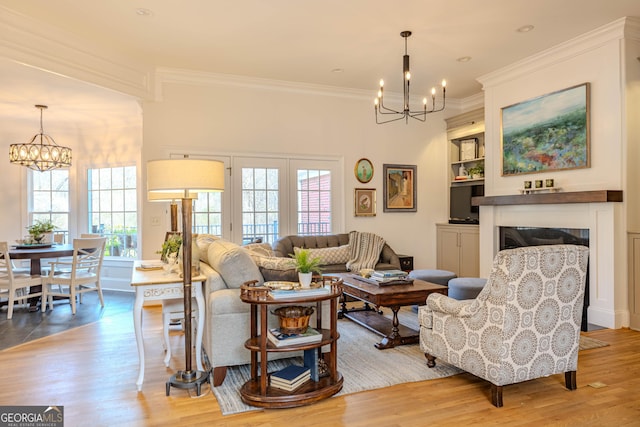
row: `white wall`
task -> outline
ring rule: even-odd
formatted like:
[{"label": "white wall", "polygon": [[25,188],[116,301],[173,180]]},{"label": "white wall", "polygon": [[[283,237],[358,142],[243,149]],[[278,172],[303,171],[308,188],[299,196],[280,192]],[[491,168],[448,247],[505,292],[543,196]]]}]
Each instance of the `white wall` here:
[{"label": "white wall", "polygon": [[[144,103],[144,161],[166,157],[169,152],[178,150],[215,155],[248,154],[283,154],[313,156],[336,156],[344,160],[344,229],[335,232],[355,230],[374,232],[384,237],[397,252],[413,255],[416,268],[435,267],[435,222],[448,220],[447,198],[446,135],[443,112],[428,116],[427,123],[413,121],[406,125],[402,122],[383,125],[375,125],[372,98],[347,92],[337,93],[325,89],[297,87],[281,87],[277,85],[219,85],[200,73],[196,76],[183,73],[180,81],[165,82],[161,88],[161,101]],[[417,213],[384,213],[382,206],[382,164],[417,164]],[[146,202],[143,227],[144,255],[151,256],[159,246],[166,225],[153,227],[150,223],[151,216],[162,215],[166,218],[166,207]],[[357,187],[378,189],[377,217],[353,217],[353,190]],[[374,179],[366,184],[358,183],[353,173],[355,162],[362,157],[370,159],[374,166]],[[455,110],[447,109],[447,114],[454,114]]]}]

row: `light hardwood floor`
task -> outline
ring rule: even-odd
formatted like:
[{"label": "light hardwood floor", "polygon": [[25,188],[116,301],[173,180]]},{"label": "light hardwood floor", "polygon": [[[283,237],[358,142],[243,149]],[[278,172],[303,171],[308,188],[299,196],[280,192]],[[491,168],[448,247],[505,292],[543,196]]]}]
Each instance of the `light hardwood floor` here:
[{"label": "light hardwood floor", "polygon": [[[0,405],[64,405],[66,426],[326,426],[351,426],[494,425],[538,425],[607,426],[640,425],[640,333],[626,329],[590,331],[586,335],[608,342],[611,346],[579,352],[578,390],[570,392],[564,388],[564,375],[559,375],[504,387],[504,408],[495,408],[489,402],[489,384],[466,373],[442,379],[401,385],[329,399],[307,407],[279,410],[264,410],[222,417],[215,398],[210,391],[198,398],[190,397],[186,391],[173,389],[170,397],[165,397],[165,382],[174,371],[183,367],[184,353],[179,334],[172,336],[174,355],[170,369],[164,368],[161,341],[161,315],[159,307],[149,307],[144,312],[145,343],[147,367],[143,392],[136,392],[137,356],[131,313],[118,314],[79,328],[0,351]],[[605,386],[596,389],[598,382]]]}]

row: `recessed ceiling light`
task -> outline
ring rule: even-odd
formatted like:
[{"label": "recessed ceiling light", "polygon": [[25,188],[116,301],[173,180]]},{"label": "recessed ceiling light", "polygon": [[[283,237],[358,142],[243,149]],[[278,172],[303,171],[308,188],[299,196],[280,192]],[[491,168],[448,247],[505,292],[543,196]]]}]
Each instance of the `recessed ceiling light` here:
[{"label": "recessed ceiling light", "polygon": [[526,33],[532,31],[535,27],[532,25],[525,25],[520,27],[515,31],[522,33]]},{"label": "recessed ceiling light", "polygon": [[136,14],[139,16],[145,16],[145,17],[154,15],[153,14],[153,13],[150,9],[142,8],[137,8],[136,10]]},{"label": "recessed ceiling light", "polygon": [[468,62],[473,58],[469,56],[464,56],[456,59],[456,61],[464,63],[464,62]]}]

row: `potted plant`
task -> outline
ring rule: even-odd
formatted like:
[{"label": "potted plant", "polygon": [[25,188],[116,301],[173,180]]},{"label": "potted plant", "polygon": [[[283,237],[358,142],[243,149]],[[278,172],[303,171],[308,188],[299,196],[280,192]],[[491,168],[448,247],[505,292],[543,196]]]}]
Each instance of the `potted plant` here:
[{"label": "potted plant", "polygon": [[479,163],[474,166],[467,171],[472,179],[478,179],[483,177],[484,175],[484,165],[481,163]]},{"label": "potted plant", "polygon": [[109,255],[112,256],[120,256],[121,254],[121,249],[122,243],[120,238],[117,234],[113,234],[112,236],[108,238],[106,247],[107,246],[109,249]]},{"label": "potted plant", "polygon": [[163,242],[160,253],[162,262],[168,262],[173,253],[176,258],[182,244],[182,240],[180,234],[175,233],[168,236],[166,240]]},{"label": "potted plant", "polygon": [[314,272],[319,274],[321,272],[320,263],[320,258],[317,257],[313,258],[310,257],[308,249],[300,249],[290,256],[295,260],[296,270],[298,271],[299,281],[303,287],[309,287],[312,279],[312,276]]},{"label": "potted plant", "polygon": [[[45,243],[46,241],[51,242],[53,241],[52,237],[52,233],[56,226],[49,220],[36,220],[31,226],[27,227],[27,230],[32,239],[33,243]],[[48,235],[50,239],[45,239],[46,235]]]}]

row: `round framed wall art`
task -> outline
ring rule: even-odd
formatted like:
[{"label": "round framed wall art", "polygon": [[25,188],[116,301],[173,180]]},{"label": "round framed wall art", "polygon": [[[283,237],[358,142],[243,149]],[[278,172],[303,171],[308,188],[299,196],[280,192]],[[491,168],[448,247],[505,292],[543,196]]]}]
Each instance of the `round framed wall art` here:
[{"label": "round framed wall art", "polygon": [[373,178],[374,170],[373,166],[370,160],[365,158],[360,158],[356,163],[354,168],[354,172],[355,176],[359,182],[364,183],[368,183]]}]

